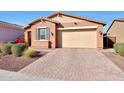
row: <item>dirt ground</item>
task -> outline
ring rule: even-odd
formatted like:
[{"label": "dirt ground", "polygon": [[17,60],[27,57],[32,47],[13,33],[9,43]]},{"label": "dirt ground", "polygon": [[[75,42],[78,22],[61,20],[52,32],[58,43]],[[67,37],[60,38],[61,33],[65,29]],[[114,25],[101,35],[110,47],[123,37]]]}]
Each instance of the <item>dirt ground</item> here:
[{"label": "dirt ground", "polygon": [[41,56],[32,58],[28,57],[15,57],[11,55],[4,55],[0,53],[0,69],[6,70],[13,71],[17,72],[18,71],[30,64],[32,63],[42,56],[46,54],[44,52]]}]

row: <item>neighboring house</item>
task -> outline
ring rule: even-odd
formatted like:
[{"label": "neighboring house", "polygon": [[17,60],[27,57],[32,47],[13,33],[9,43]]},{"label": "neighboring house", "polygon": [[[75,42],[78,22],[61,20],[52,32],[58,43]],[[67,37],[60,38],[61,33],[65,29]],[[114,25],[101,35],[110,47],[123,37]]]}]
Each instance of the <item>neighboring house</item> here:
[{"label": "neighboring house", "polygon": [[6,22],[0,21],[0,43],[7,43],[9,41],[13,41],[18,37],[23,36],[24,32],[24,31],[23,27],[15,24],[13,24]]},{"label": "neighboring house", "polygon": [[62,12],[57,12],[45,18],[40,18],[28,24],[29,25],[25,27],[25,39],[28,44],[32,47],[39,48],[103,48],[103,35],[102,30],[103,32],[103,26],[107,25],[104,22],[93,19],[88,18],[84,17],[77,16],[69,14],[61,13]]},{"label": "neighboring house", "polygon": [[[107,32],[107,36],[113,38],[111,41],[113,41],[113,43],[122,43],[123,42],[124,43],[124,18],[115,19],[112,23]],[[114,41],[113,40],[114,40]]]}]

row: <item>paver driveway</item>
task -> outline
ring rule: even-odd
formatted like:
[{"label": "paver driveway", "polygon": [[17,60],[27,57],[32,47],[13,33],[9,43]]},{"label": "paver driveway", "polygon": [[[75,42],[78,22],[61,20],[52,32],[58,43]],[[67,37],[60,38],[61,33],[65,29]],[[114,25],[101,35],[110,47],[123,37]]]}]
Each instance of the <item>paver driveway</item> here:
[{"label": "paver driveway", "polygon": [[98,50],[96,49],[58,49],[54,50],[30,65],[20,71],[22,73],[24,73],[34,75],[40,77],[48,78],[52,79],[61,80],[124,80],[124,75],[122,70],[120,69],[114,64]]}]

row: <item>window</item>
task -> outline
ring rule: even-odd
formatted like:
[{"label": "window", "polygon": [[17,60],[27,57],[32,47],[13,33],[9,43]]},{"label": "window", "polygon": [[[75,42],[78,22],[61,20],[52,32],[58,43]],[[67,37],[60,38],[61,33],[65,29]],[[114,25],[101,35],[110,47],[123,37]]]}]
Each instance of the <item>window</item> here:
[{"label": "window", "polygon": [[39,40],[49,40],[49,35],[50,37],[49,30],[48,28],[38,28],[37,31],[37,37],[36,35],[38,41]]}]

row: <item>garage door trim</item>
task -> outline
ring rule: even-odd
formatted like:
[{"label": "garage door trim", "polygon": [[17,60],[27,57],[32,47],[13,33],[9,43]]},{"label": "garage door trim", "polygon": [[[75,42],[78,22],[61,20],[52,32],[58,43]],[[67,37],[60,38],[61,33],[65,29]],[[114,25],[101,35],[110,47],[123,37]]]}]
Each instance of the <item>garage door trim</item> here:
[{"label": "garage door trim", "polygon": [[56,29],[58,30],[69,30],[82,29],[95,29],[99,27],[97,26],[84,26],[80,27],[71,27],[61,28]]}]

